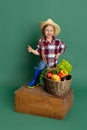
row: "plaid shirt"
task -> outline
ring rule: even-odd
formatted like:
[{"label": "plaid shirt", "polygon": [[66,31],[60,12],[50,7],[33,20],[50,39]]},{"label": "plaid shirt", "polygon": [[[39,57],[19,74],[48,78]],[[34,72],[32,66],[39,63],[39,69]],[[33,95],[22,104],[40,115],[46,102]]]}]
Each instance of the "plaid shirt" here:
[{"label": "plaid shirt", "polygon": [[[53,39],[51,43],[47,41],[47,40],[44,36],[43,43],[41,41],[41,39],[39,39],[37,46],[37,50],[39,53],[41,57],[42,52],[42,50],[44,54],[46,59],[47,65],[48,66],[51,68],[56,67],[57,63],[56,55],[59,53],[63,54],[65,51],[66,46],[65,45],[60,39],[56,39],[54,36]],[[43,44],[43,46],[41,45],[42,43]]]}]

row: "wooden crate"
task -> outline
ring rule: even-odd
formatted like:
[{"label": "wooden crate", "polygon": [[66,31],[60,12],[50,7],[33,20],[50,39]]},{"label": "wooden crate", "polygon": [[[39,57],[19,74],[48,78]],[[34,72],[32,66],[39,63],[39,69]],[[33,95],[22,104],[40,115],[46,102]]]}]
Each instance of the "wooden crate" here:
[{"label": "wooden crate", "polygon": [[73,90],[71,89],[69,89],[68,93],[61,97],[57,97],[48,93],[44,90],[43,86],[38,86],[32,89],[27,88],[25,85],[19,88],[19,89],[15,91],[14,96],[14,108],[16,112],[24,113],[28,114],[41,116],[46,117],[59,119],[63,119],[66,116],[70,109],[72,105],[73,101]]}]

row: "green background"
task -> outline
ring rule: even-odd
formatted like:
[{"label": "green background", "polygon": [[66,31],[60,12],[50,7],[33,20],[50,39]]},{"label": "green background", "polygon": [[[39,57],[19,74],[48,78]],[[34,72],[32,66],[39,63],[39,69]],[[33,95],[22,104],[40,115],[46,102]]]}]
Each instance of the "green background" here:
[{"label": "green background", "polygon": [[[87,97],[86,93],[87,89],[86,86],[87,60],[86,56],[87,50],[87,28],[86,30],[87,24],[87,1],[85,0],[42,0],[4,0],[0,0],[0,129],[5,130],[17,130],[15,129],[24,130],[29,129],[33,130],[35,129],[42,130],[46,129],[47,130],[51,130],[56,129],[65,130],[69,129],[71,130],[76,129],[81,130],[87,128],[86,118],[87,116],[87,105],[86,101]],[[71,110],[63,121],[52,119],[35,116],[23,114],[18,113],[14,112],[14,91],[21,87],[25,83],[32,79],[33,72],[34,66],[36,66],[38,62],[38,57],[34,55],[27,52],[27,47],[29,43],[35,50],[36,46],[36,42],[41,35],[40,31],[39,26],[40,21],[48,20],[46,19],[50,18],[60,25],[61,29],[61,32],[57,38],[59,38],[66,43],[67,49],[64,55],[60,57],[59,61],[63,58],[67,59],[72,64],[73,68],[72,75],[73,73],[73,78],[71,87],[74,91],[74,100],[73,105]]]}]

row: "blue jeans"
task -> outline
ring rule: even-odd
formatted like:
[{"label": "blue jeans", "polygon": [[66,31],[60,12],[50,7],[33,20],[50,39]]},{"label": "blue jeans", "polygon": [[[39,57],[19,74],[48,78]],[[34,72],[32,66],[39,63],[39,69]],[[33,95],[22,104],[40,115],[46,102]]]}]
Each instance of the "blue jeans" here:
[{"label": "blue jeans", "polygon": [[43,61],[40,61],[37,67],[37,69],[42,70],[43,70],[47,67],[47,63],[46,62],[42,60]]}]

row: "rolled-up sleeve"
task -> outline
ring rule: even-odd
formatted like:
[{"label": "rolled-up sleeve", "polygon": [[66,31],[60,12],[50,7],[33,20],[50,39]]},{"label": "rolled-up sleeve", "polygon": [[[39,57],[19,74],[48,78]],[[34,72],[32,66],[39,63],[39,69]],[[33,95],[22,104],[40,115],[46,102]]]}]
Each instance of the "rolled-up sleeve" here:
[{"label": "rolled-up sleeve", "polygon": [[59,48],[59,53],[64,54],[65,50],[66,50],[66,46],[64,42],[60,41]]}]

